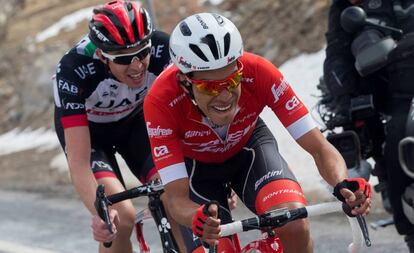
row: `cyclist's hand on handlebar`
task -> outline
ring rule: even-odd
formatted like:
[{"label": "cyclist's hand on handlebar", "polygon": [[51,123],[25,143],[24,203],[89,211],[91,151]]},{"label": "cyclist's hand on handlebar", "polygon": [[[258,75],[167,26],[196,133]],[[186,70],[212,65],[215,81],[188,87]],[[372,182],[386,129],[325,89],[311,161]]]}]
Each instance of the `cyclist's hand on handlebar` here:
[{"label": "cyclist's hand on handlebar", "polygon": [[334,195],[341,201],[347,204],[351,209],[351,215],[365,215],[369,213],[371,205],[371,186],[365,179],[361,178],[349,178],[336,185],[334,189]]},{"label": "cyclist's hand on handlebar", "polygon": [[217,245],[220,237],[220,225],[221,221],[218,217],[218,202],[213,201],[205,205],[201,205],[193,216],[192,221],[192,227],[193,233],[202,239],[206,243],[210,245]]},{"label": "cyclist's hand on handlebar", "polygon": [[110,209],[109,212],[109,216],[112,223],[113,224],[112,229],[112,234],[108,229],[108,228],[106,224],[98,215],[94,215],[92,218],[92,222],[91,226],[93,234],[93,236],[96,241],[103,242],[110,242],[114,240],[116,238],[117,234],[117,226],[119,223],[119,219],[118,212],[114,209]]}]

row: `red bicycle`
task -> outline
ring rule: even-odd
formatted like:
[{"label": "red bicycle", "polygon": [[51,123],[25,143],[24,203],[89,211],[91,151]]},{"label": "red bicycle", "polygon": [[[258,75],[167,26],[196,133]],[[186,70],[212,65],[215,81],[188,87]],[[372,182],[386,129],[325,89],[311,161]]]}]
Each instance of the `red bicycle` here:
[{"label": "red bicycle", "polygon": [[[196,249],[193,253],[217,252],[234,253],[283,253],[283,247],[279,238],[273,233],[273,229],[281,227],[289,222],[299,219],[321,215],[333,213],[343,212],[343,203],[338,201],[323,203],[290,210],[286,208],[274,210],[261,215],[248,218],[221,225],[221,237],[218,247],[202,248]],[[101,217],[107,224],[109,230],[112,231],[108,213],[108,206],[127,199],[131,199],[143,196],[147,196],[150,200],[147,208],[137,213],[135,230],[140,252],[143,253],[150,253],[150,247],[144,238],[144,234],[143,230],[144,220],[151,219],[155,221],[161,241],[162,249],[164,253],[178,253],[179,251],[161,201],[160,196],[163,191],[163,187],[160,182],[156,181],[134,188],[117,194],[106,196],[102,185],[97,188],[97,198],[95,204],[97,211]],[[357,253],[362,247],[364,243],[368,247],[371,245],[365,220],[361,215],[354,218],[348,217],[352,233],[353,242],[348,245],[348,253]],[[248,243],[242,248],[237,234],[243,232],[252,230],[259,230],[264,231],[261,239],[255,240]]]}]

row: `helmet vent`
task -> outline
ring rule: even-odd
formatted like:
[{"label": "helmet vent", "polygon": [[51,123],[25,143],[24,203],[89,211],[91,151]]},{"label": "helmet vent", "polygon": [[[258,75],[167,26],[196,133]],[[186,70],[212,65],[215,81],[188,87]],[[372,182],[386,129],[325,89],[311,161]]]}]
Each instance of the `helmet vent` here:
[{"label": "helmet vent", "polygon": [[216,60],[219,59],[219,54],[216,42],[214,36],[215,35],[209,34],[202,38],[201,39],[201,43],[203,43],[207,44],[211,51],[213,55]]},{"label": "helmet vent", "polygon": [[[119,19],[118,16],[111,11],[107,10],[108,9],[103,9],[102,12],[104,15],[108,17],[115,26],[117,30],[121,36],[124,43],[127,42],[132,43],[129,39],[126,31],[123,24],[122,23]],[[112,36],[112,34],[109,34],[109,36]]]},{"label": "helmet vent", "polygon": [[185,36],[191,36],[192,34],[192,33],[187,23],[185,22],[181,22],[179,26],[181,33]]},{"label": "helmet vent", "polygon": [[224,37],[224,56],[227,56],[229,52],[230,46],[230,35],[231,34],[227,33],[226,34]]},{"label": "helmet vent", "polygon": [[208,62],[208,59],[207,58],[198,46],[193,44],[190,44],[189,46],[190,48],[193,52],[194,53],[200,58],[206,62]]}]

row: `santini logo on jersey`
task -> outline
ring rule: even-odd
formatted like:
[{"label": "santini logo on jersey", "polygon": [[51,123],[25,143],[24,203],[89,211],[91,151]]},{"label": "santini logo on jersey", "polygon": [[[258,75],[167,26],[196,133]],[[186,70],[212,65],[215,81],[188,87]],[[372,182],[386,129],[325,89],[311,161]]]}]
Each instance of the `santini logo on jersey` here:
[{"label": "santini logo on jersey", "polygon": [[150,128],[151,122],[147,122],[147,129],[149,137],[150,137],[168,136],[172,134],[172,129],[166,129],[160,128],[159,124],[156,128]]},{"label": "santini logo on jersey", "polygon": [[276,88],[276,84],[273,84],[272,88],[271,86],[271,90],[275,99],[274,103],[278,102],[278,101],[282,95],[283,96],[287,89],[288,89],[289,85],[285,79],[281,79],[280,81],[281,81],[279,85]]},{"label": "santini logo on jersey", "polygon": [[185,132],[185,138],[200,137],[207,136],[211,134],[211,131],[210,130],[206,130],[204,131],[189,131]]},{"label": "santini logo on jersey", "polygon": [[260,185],[266,180],[268,180],[268,179],[273,177],[282,175],[282,170],[273,170],[275,171],[270,171],[266,174],[260,178],[255,183],[255,190],[257,190]]}]

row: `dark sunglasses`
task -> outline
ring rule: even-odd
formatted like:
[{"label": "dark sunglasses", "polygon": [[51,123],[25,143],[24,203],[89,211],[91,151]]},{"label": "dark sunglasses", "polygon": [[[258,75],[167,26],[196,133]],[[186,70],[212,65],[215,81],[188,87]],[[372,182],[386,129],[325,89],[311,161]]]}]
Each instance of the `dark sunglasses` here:
[{"label": "dark sunglasses", "polygon": [[118,54],[114,55],[112,54],[106,53],[102,51],[102,55],[106,58],[113,62],[117,64],[126,65],[128,65],[132,63],[134,59],[142,62],[149,54],[151,50],[151,43],[149,42],[142,48],[137,51],[131,53],[123,54]]}]

